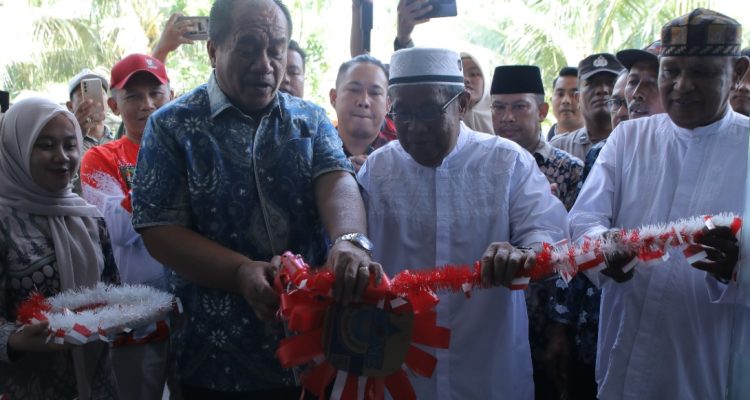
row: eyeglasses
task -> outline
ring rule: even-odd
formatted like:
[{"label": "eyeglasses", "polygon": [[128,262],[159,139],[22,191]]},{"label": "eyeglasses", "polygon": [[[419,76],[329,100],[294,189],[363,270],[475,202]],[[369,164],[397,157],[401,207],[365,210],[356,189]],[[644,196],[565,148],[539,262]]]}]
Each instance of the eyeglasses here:
[{"label": "eyeglasses", "polygon": [[613,114],[617,113],[619,109],[623,106],[627,106],[626,102],[624,99],[618,98],[609,98],[606,102],[607,107],[610,113]]},{"label": "eyeglasses", "polygon": [[425,109],[414,112],[404,112],[392,111],[387,114],[395,123],[402,124],[406,124],[415,121],[427,122],[436,120],[446,113],[447,108],[464,92],[459,92],[442,106],[439,108]]}]

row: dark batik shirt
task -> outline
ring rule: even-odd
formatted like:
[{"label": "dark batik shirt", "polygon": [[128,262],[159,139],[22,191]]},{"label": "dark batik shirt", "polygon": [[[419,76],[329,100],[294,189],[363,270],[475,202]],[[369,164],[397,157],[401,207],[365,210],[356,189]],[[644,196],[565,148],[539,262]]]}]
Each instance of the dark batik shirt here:
[{"label": "dark batik shirt", "polygon": [[[582,175],[583,165],[580,160],[563,151],[553,147],[541,139],[533,155],[540,170],[547,178],[549,182],[557,185],[556,195],[568,211],[573,205],[580,189],[579,183]],[[547,332],[550,320],[550,302],[555,292],[555,278],[552,277],[541,281],[531,283],[526,291],[526,302],[529,321],[529,335],[532,358],[536,364],[542,361],[547,344]]]},{"label": "dark batik shirt", "polygon": [[[321,223],[315,203],[313,182],[317,177],[332,171],[352,172],[351,164],[344,155],[339,136],[321,107],[280,92],[265,111],[254,118],[244,114],[228,100],[212,75],[209,82],[161,108],[150,117],[142,141],[133,187],[134,227],[139,228],[163,225],[183,226],[221,245],[255,260],[267,260],[287,250],[300,254],[312,265],[321,265],[327,252]],[[295,385],[292,371],[282,369],[274,354],[283,335],[282,325],[259,321],[245,299],[240,295],[176,279],[173,287],[185,306],[186,322],[173,339],[178,372],[183,383],[220,391],[256,391]]]},{"label": "dark batik shirt", "polygon": [[[566,285],[562,278],[558,277],[552,301],[550,305],[553,320],[569,325],[574,326],[576,351],[579,361],[592,366],[595,364],[598,333],[599,315],[601,292],[584,274],[578,274]],[[583,173],[583,178],[580,182],[579,189],[590,172],[598,156],[607,141],[603,140],[590,148],[586,154]]]},{"label": "dark batik shirt", "polygon": [[547,178],[549,182],[557,184],[557,196],[569,212],[575,202],[580,189],[580,182],[582,181],[583,167],[582,161],[566,152],[551,146],[551,145],[543,140],[541,140],[533,154],[538,166],[541,171]]},{"label": "dark batik shirt", "polygon": [[594,366],[596,357],[601,290],[595,287],[591,281],[583,273],[578,274],[567,284],[558,276],[550,305],[553,320],[574,327],[576,352],[579,361],[588,365]]}]

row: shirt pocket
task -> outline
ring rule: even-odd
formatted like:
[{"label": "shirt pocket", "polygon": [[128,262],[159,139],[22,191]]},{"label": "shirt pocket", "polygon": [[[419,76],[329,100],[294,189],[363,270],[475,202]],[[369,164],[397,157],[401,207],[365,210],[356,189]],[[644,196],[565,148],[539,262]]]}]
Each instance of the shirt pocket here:
[{"label": "shirt pocket", "polygon": [[277,187],[273,190],[281,189],[285,192],[291,192],[298,193],[312,189],[313,142],[311,138],[307,137],[297,137],[279,143],[271,154],[267,154],[263,159],[263,164],[260,169],[261,175],[261,182],[272,182]]}]

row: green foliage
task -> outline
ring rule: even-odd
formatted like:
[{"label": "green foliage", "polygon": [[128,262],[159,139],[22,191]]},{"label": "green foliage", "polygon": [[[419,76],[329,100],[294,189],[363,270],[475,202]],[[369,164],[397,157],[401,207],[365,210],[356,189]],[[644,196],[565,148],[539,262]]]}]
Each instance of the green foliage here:
[{"label": "green foliage", "polygon": [[167,61],[168,70],[172,79],[172,87],[176,95],[180,95],[206,82],[212,70],[204,41],[198,41],[191,45],[183,45],[170,55]]},{"label": "green foliage", "polygon": [[[542,68],[543,78],[549,92],[552,79],[560,68],[567,65],[576,65],[580,59],[594,52],[613,52],[625,48],[640,48],[657,38],[663,23],[698,6],[713,8],[717,0],[573,0],[557,1],[535,0],[473,0],[461,3],[465,11],[460,30],[445,32],[446,38],[460,36],[464,45],[480,46],[488,50],[494,65],[517,63],[538,65]],[[150,0],[25,0],[33,20],[18,22],[18,26],[32,26],[31,34],[34,39],[31,54],[23,57],[8,56],[5,65],[0,65],[0,83],[15,96],[23,89],[42,91],[65,82],[84,67],[106,71],[138,41],[150,49],[157,43],[165,22],[171,13],[180,11],[187,15],[208,15],[213,0],[176,0],[161,3]],[[306,80],[306,97],[319,104],[328,104],[327,93],[336,67],[348,48],[350,14],[333,15],[331,9],[344,13],[349,7],[340,7],[345,0],[286,0],[294,22],[293,38],[307,51]],[[211,69],[204,42],[182,46],[168,57],[167,63],[176,93],[183,93],[206,81]],[[378,8],[378,40],[383,40],[389,49],[395,29],[397,1],[375,1]],[[61,16],[47,12],[51,7],[75,3],[75,11]],[[742,6],[738,5],[734,17],[743,19]],[[745,29],[745,45],[750,39],[750,29]]]},{"label": "green foliage", "polygon": [[324,20],[318,16],[325,7],[330,5],[330,0],[295,0],[284,2],[290,10],[294,23],[292,35],[292,39],[296,40],[305,51],[307,55],[305,77],[305,98],[319,104],[328,104],[327,91],[323,85],[323,78],[330,69],[329,60],[326,56],[328,48],[331,44],[326,42],[325,31],[327,27]]},{"label": "green foliage", "polygon": [[[44,15],[32,21],[33,27],[34,50],[30,60],[14,61],[5,66],[1,82],[14,96],[23,90],[44,91],[49,85],[64,83],[84,67],[107,71],[115,61],[123,56],[125,51],[120,34],[126,31],[139,31],[151,50],[158,41],[165,22],[173,12],[181,11],[186,15],[209,15],[212,0],[178,0],[172,3],[159,4],[149,0],[91,0],[86,3],[82,2],[81,13],[73,18],[67,18]],[[295,21],[294,36],[308,52],[307,86],[313,100],[324,101],[322,97],[316,96],[322,85],[321,77],[329,71],[328,61],[324,55],[326,51],[325,21],[317,17],[330,4],[330,0],[295,0],[287,3]],[[177,93],[183,93],[205,82],[211,71],[210,64],[204,42],[200,41],[193,44],[181,46],[167,58],[167,66],[173,81],[173,87]],[[35,10],[61,4],[61,0],[28,0],[28,6]]]},{"label": "green foliage", "polygon": [[675,1],[627,0],[598,1],[594,0],[573,0],[554,2],[539,0],[507,0],[500,3],[487,1],[485,6],[504,11],[464,23],[467,39],[472,43],[488,49],[494,53],[499,65],[506,64],[530,64],[540,66],[547,92],[551,92],[551,82],[561,67],[576,66],[580,60],[590,54],[601,52],[615,53],[622,49],[644,47],[660,36],[660,28],[664,23],[697,7],[713,8],[713,1],[679,0]]}]

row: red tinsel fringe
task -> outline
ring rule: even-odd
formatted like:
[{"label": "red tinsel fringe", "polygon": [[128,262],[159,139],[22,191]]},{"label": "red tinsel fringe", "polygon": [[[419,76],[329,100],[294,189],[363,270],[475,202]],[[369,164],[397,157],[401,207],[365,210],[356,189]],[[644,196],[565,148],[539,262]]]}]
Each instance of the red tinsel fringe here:
[{"label": "red tinsel fringe", "polygon": [[16,319],[19,323],[28,324],[34,320],[43,321],[47,319],[42,312],[47,312],[51,310],[51,307],[44,296],[40,293],[35,291],[30,295],[28,300],[18,305]]}]

